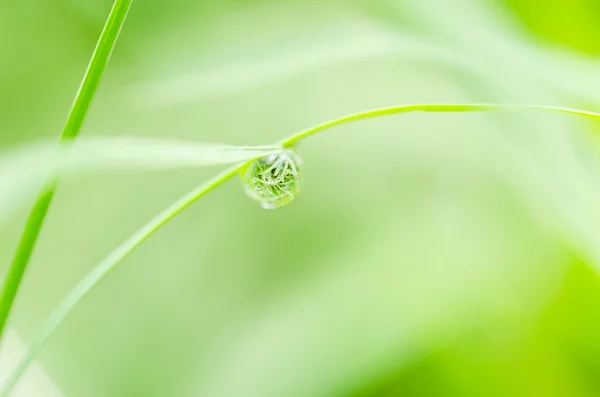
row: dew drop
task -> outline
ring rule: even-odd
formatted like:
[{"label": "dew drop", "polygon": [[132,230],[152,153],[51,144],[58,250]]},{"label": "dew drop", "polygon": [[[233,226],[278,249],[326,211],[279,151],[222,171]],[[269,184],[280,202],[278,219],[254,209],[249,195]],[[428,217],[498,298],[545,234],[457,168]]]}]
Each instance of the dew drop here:
[{"label": "dew drop", "polygon": [[241,171],[241,175],[247,195],[254,200],[258,201],[263,209],[273,210],[291,203],[299,192],[301,160],[293,150],[285,149],[280,152],[256,159]]}]

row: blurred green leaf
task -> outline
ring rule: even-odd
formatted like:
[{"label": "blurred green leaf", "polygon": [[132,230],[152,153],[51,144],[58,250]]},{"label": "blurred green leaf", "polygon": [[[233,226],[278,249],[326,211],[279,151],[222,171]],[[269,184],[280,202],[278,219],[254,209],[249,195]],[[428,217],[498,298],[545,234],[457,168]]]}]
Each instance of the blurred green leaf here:
[{"label": "blurred green leaf", "polygon": [[271,147],[239,147],[226,145],[184,141],[119,137],[118,138],[86,137],[75,142],[63,143],[42,142],[6,150],[5,154],[0,154],[0,225],[25,201],[40,190],[46,181],[65,174],[74,175],[86,174],[92,172],[139,170],[168,170],[238,163],[269,154],[278,149]]}]

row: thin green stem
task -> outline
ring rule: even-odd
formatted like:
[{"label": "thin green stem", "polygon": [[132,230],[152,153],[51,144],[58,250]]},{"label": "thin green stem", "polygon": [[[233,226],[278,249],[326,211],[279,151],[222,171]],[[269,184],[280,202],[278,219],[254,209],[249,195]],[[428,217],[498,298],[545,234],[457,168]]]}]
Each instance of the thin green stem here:
[{"label": "thin green stem", "polygon": [[164,210],[148,223],[140,229],[110,254],[77,284],[50,315],[30,346],[26,355],[19,363],[0,391],[0,396],[8,396],[10,392],[29,365],[35,357],[40,349],[56,328],[90,289],[104,278],[124,259],[159,229],[193,203],[231,178],[239,171],[243,164],[231,167],[190,192]]},{"label": "thin green stem", "polygon": [[[49,317],[27,352],[7,381],[0,393],[0,397],[6,397],[28,366],[37,355],[43,345],[69,313],[84,296],[130,254],[160,228],[199,199],[230,179],[250,162],[246,162],[233,166],[192,191],[163,211],[117,248],[89,273],[85,277],[66,297]],[[419,105],[405,105],[363,112],[342,117],[313,127],[280,141],[276,146],[283,147],[291,147],[303,140],[320,132],[348,123],[373,118],[412,112],[481,112],[496,111],[535,110],[580,116],[600,120],[600,114],[582,110],[561,107],[534,105],[469,104],[424,104]]]},{"label": "thin green stem", "polygon": [[[64,141],[75,139],[79,133],[84,120],[90,107],[91,103],[127,15],[132,0],[116,0],[110,13],[96,46],[81,84],[75,98],[60,139]],[[32,255],[43,224],[46,218],[57,187],[57,181],[53,180],[48,182],[39,195],[30,213],[14,258],[3,286],[0,302],[0,341],[12,309],[24,275]]]},{"label": "thin green stem", "polygon": [[368,119],[413,112],[445,113],[468,112],[486,112],[509,111],[518,111],[531,110],[555,113],[560,113],[596,119],[600,119],[599,113],[576,109],[563,107],[538,105],[500,104],[416,104],[412,105],[404,105],[367,111],[346,116],[321,124],[298,133],[281,141],[279,144],[285,147],[291,147],[303,140],[322,131],[347,123]]}]

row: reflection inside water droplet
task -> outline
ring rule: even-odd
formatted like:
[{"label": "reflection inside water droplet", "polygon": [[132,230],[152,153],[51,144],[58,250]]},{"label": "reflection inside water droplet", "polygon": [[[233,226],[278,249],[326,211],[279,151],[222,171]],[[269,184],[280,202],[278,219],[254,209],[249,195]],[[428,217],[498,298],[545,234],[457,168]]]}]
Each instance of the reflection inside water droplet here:
[{"label": "reflection inside water droplet", "polygon": [[302,162],[295,152],[289,149],[285,149],[278,153],[272,154],[255,160],[244,169],[242,170],[241,174],[244,184],[245,190],[249,197],[259,202],[262,208],[266,209],[273,210],[290,203],[299,192],[300,174],[300,167]]}]

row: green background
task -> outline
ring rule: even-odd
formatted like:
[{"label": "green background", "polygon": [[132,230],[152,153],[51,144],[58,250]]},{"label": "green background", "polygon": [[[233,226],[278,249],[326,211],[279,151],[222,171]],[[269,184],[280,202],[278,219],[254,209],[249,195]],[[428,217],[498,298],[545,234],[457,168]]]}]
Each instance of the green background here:
[{"label": "green background", "polygon": [[[351,124],[313,137],[297,148],[304,161],[302,191],[293,205],[267,212],[246,197],[238,180],[208,195],[150,239],[77,307],[43,351],[40,362],[65,395],[91,397],[124,396],[272,397],[513,396],[567,397],[600,396],[600,177],[597,166],[600,125],[574,117],[526,112],[499,114],[411,114]],[[245,145],[270,143],[317,123],[352,112],[406,103],[483,102],[534,103],[600,110],[600,4],[593,0],[345,0],[247,1],[135,0],[118,44],[82,133],[87,136],[128,136],[177,138]],[[168,204],[218,171],[216,167],[197,171],[112,173],[67,179],[60,187],[17,304],[12,323],[26,342],[69,289],[107,253]],[[0,148],[58,135],[112,1],[108,0],[35,0],[0,3]],[[6,272],[30,204],[26,203],[0,231],[0,269]]]}]

